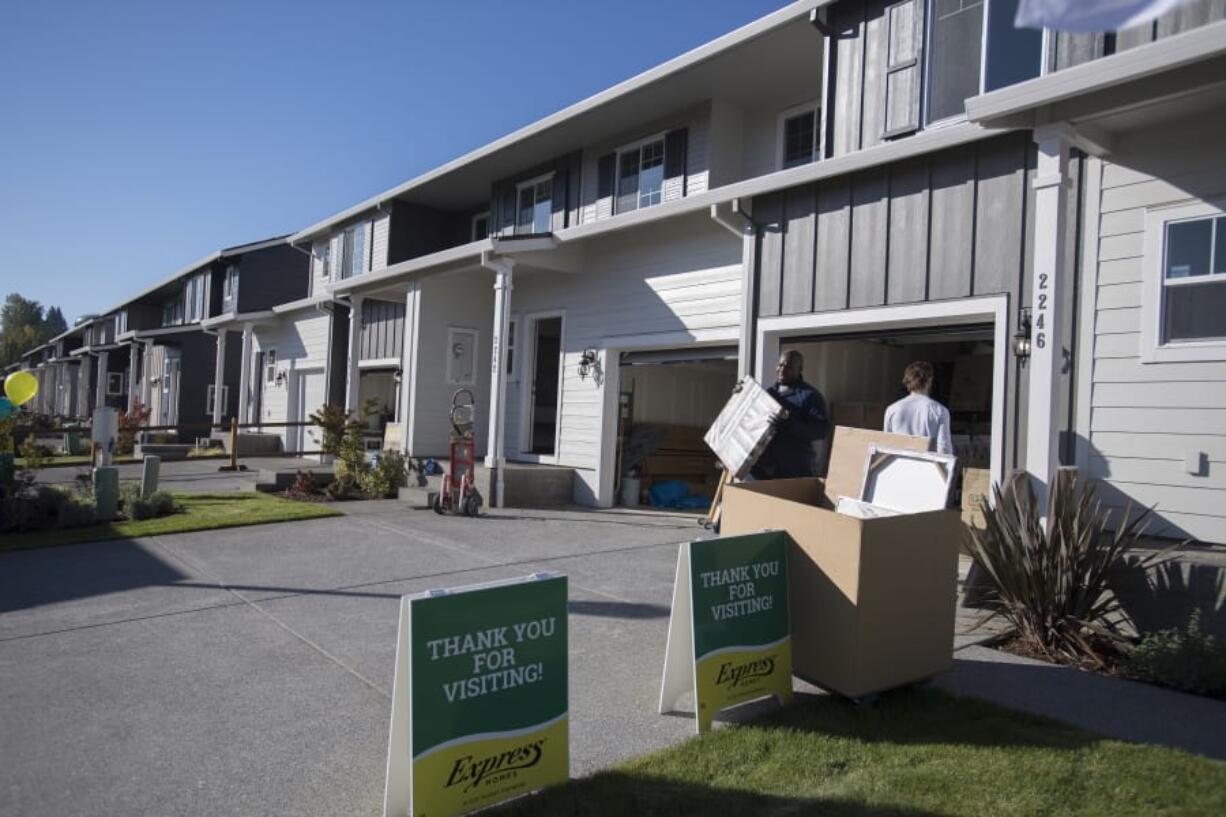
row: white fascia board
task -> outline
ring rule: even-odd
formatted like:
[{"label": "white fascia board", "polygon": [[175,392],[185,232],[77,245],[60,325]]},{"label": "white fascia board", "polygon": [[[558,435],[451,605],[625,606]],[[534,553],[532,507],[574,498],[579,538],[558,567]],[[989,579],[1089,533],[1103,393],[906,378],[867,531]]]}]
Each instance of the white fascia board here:
[{"label": "white fascia board", "polygon": [[1074,97],[1093,93],[1116,85],[1226,54],[1226,21],[1220,21],[1148,44],[1094,60],[966,100],[968,120],[979,122],[1003,118]]},{"label": "white fascia board", "polygon": [[159,337],[169,335],[203,331],[200,323],[196,323],[182,324],[174,326],[143,330],[136,330],[133,336],[133,340],[140,340]]},{"label": "white fascia board", "polygon": [[330,294],[326,293],[321,293],[304,298],[274,306],[272,310],[274,315],[278,315],[316,306],[320,304],[329,303],[333,300]]},{"label": "white fascia board", "polygon": [[336,225],[468,164],[496,153],[526,139],[537,135],[608,103],[708,60],[723,52],[753,40],[775,29],[806,16],[814,9],[830,4],[835,0],[799,0],[731,32],[511,133],[475,150],[301,230],[288,238],[289,242],[297,244],[312,238]]}]

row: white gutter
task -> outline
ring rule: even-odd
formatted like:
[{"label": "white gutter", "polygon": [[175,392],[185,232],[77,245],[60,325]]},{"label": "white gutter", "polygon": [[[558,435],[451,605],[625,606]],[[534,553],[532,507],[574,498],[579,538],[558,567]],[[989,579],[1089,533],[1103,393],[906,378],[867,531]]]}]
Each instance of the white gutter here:
[{"label": "white gutter", "polygon": [[1226,54],[1226,21],[1220,21],[1129,50],[1064,69],[986,94],[970,98],[966,102],[967,117],[972,121],[983,122],[1025,112],[1037,107],[1104,90],[1117,85]]}]

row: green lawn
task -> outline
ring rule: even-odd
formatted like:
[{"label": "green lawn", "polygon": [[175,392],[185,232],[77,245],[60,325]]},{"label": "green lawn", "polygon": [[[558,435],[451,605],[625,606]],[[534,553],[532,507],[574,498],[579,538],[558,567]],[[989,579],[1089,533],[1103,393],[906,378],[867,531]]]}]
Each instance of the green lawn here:
[{"label": "green lawn", "polygon": [[931,689],[911,689],[889,694],[862,706],[827,697],[810,698],[750,725],[724,728],[598,774],[516,801],[491,815],[835,815],[865,817],[869,815],[999,817],[1015,815],[1226,815],[1226,765],[1177,751],[1110,740],[1071,727],[967,699],[957,699]]},{"label": "green lawn", "polygon": [[128,521],[55,530],[0,535],[0,552],[142,536],[161,535],[203,530],[337,516],[339,512],[326,505],[293,501],[263,493],[234,491],[229,493],[174,493],[176,503],[182,507],[182,511],[163,517],[139,521]]}]

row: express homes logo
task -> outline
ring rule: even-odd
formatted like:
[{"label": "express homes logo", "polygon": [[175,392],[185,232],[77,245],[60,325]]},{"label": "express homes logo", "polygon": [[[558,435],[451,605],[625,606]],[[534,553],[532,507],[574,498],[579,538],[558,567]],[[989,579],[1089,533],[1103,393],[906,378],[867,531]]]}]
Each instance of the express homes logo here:
[{"label": "express homes logo", "polygon": [[512,748],[508,750],[480,757],[468,755],[458,758],[455,762],[445,787],[462,786],[461,791],[466,793],[483,784],[488,784],[507,779],[516,772],[537,765],[541,759],[546,738],[542,738]]},{"label": "express homes logo", "polygon": [[734,662],[726,662],[721,665],[715,682],[717,686],[726,686],[733,690],[748,685],[754,680],[770,676],[774,671],[776,659],[772,656],[760,658],[738,663]]}]

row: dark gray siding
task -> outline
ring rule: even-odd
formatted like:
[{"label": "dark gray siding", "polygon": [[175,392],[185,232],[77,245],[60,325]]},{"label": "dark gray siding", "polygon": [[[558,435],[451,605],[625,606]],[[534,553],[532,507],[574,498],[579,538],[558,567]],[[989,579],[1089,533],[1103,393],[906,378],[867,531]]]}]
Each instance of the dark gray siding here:
[{"label": "dark gray siding", "polygon": [[333,313],[329,345],[329,381],[327,385],[327,400],[332,404],[344,407],[347,375],[347,352],[350,311],[346,306],[337,303],[332,305]]},{"label": "dark gray siding", "polygon": [[[757,314],[764,317],[1002,294],[1010,296],[1010,337],[1016,329],[1018,305],[1029,304],[1029,293],[1035,151],[1029,133],[1020,132],[756,198],[754,204],[754,219],[761,225],[755,250]],[[1024,430],[1017,421],[1025,400],[1024,367],[1018,362],[1008,374],[1010,402],[1016,416],[1006,431],[1007,452],[1015,456],[1023,450]],[[1070,187],[1069,247],[1074,247],[1080,187]],[[1066,318],[1071,321],[1074,315],[1073,273],[1067,288]],[[1074,160],[1074,179],[1081,170]],[[1070,346],[1075,336],[1066,330]]]},{"label": "dark gray siding", "polygon": [[[181,355],[181,369],[179,390],[178,429],[180,440],[189,442],[198,437],[208,436],[212,417],[207,392],[214,379],[216,360],[216,337],[197,330],[189,330],[160,338],[158,342],[162,345],[179,348]],[[230,385],[231,395],[236,394],[238,387],[237,366],[228,367],[226,382]]]},{"label": "dark gray siding", "polygon": [[224,288],[224,268],[230,264],[237,265],[240,270],[238,312],[252,312],[270,309],[276,305],[304,298],[309,294],[310,255],[285,244],[279,244],[247,253],[221,264],[222,270],[214,285],[220,289]]},{"label": "dark gray siding", "polygon": [[1112,53],[1129,49],[1226,19],[1226,0],[1195,0],[1167,13],[1149,23],[1123,30],[1114,34],[1053,32],[1048,35],[1051,46],[1048,56],[1048,70],[1058,70],[1087,62]]},{"label": "dark gray siding", "polygon": [[394,302],[367,298],[362,305],[362,321],[360,341],[360,360],[369,360],[401,357],[404,328],[405,306],[404,302]]}]

